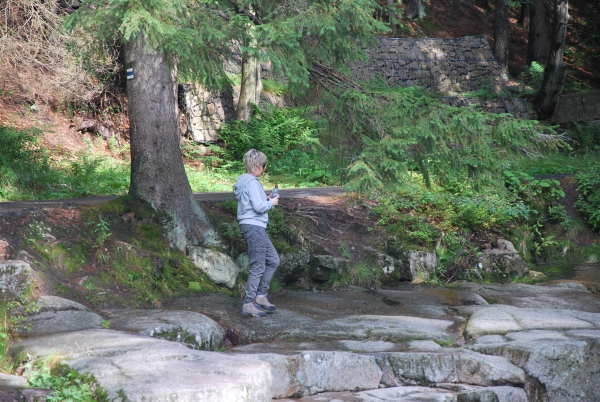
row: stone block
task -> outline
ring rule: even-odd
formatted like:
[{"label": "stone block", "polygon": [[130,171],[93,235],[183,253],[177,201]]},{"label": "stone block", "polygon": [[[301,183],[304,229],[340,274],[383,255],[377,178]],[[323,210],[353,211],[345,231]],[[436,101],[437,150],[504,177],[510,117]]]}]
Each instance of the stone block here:
[{"label": "stone block", "polygon": [[9,259],[10,259],[10,246],[8,242],[3,239],[0,239],[0,261],[5,261]]},{"label": "stone block", "polygon": [[32,283],[31,272],[31,268],[29,264],[24,261],[18,260],[6,260],[0,262],[0,300],[5,302],[19,299],[26,293]]},{"label": "stone block", "polygon": [[303,276],[307,269],[310,261],[310,254],[306,251],[300,250],[295,253],[286,253],[280,255],[280,265],[275,274],[276,277],[281,279],[284,283],[293,283]]},{"label": "stone block", "polygon": [[296,396],[310,395],[325,392],[354,391],[372,389],[376,389],[379,385],[382,373],[377,365],[373,356],[361,355],[353,353],[336,351],[306,351],[290,356],[271,353],[240,355],[246,358],[254,358],[270,364],[273,379],[271,387],[271,398],[282,398]]},{"label": "stone block", "polygon": [[188,254],[194,263],[194,265],[207,275],[211,281],[219,285],[225,286],[232,289],[235,284],[239,269],[234,260],[229,256],[221,252],[206,248],[194,246],[190,246],[188,249]]},{"label": "stone block", "polygon": [[216,109],[215,104],[211,102],[212,103],[207,103],[207,107],[209,115],[213,115],[216,114]]},{"label": "stone block", "polygon": [[499,278],[497,279],[507,278],[511,275],[516,275],[519,277],[523,277],[528,271],[527,265],[513,245],[510,241],[503,239],[498,239],[496,246],[487,245],[480,259],[481,268]]},{"label": "stone block", "polygon": [[311,258],[310,265],[310,271],[311,277],[314,281],[323,283],[329,280],[334,273],[341,275],[343,271],[348,268],[350,264],[350,260],[334,257],[330,255],[316,255]]},{"label": "stone block", "polygon": [[221,326],[211,319],[201,314],[192,311],[170,310],[108,310],[103,312],[109,320],[111,328],[116,330],[178,342],[192,349],[205,350],[215,350],[223,346],[225,331]]}]

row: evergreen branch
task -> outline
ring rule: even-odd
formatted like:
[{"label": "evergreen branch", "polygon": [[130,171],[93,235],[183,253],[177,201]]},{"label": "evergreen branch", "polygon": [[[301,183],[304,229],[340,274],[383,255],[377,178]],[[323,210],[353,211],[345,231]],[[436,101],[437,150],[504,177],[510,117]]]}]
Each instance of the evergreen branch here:
[{"label": "evergreen branch", "polygon": [[230,21],[230,18],[220,9],[210,9],[210,12],[220,17],[224,20],[228,22]]},{"label": "evergreen branch", "polygon": [[565,142],[569,142],[574,140],[567,136],[566,132],[559,134],[547,134],[538,132],[536,137],[534,137],[534,140],[540,143],[556,145],[561,145]]},{"label": "evergreen branch", "polygon": [[255,14],[254,14],[238,4],[238,2],[234,0],[228,0],[229,2],[233,7],[236,13],[238,14],[247,16],[254,24],[258,25],[262,25],[265,23]]},{"label": "evergreen branch", "polygon": [[312,66],[310,73],[312,77],[318,79],[317,77],[320,77],[325,80],[329,83],[334,87],[341,88],[345,90],[353,89],[362,92],[363,88],[359,84],[345,76],[341,74],[335,72],[333,68],[324,65],[316,61]]}]

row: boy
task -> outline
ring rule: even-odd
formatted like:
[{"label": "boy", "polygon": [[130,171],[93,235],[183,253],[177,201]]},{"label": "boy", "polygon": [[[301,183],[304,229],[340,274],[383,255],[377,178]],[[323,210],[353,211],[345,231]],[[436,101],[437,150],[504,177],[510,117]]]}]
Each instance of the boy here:
[{"label": "boy", "polygon": [[235,195],[238,201],[237,218],[239,222],[241,233],[248,247],[249,261],[249,275],[245,290],[245,300],[240,314],[256,317],[265,317],[267,312],[272,312],[276,311],[276,306],[270,303],[268,296],[269,284],[272,277],[280,262],[279,257],[266,232],[268,220],[268,211],[278,205],[280,195],[267,199],[264,189],[258,179],[265,170],[267,159],[265,154],[252,148],[243,157],[246,173],[240,176],[234,186]]}]

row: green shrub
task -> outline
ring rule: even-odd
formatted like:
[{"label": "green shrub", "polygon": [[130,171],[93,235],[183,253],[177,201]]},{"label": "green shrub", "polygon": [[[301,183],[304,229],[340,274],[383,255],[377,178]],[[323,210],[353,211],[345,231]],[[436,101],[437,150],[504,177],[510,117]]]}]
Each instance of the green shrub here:
[{"label": "green shrub", "polygon": [[579,194],[579,197],[576,203],[576,207],[584,216],[587,222],[591,225],[594,230],[600,230],[600,174],[596,172],[578,175],[577,178],[579,184],[577,190]]},{"label": "green shrub", "polygon": [[349,169],[349,189],[370,193],[395,187],[416,172],[429,189],[434,185],[445,186],[457,182],[476,190],[481,187],[498,185],[501,172],[522,159],[525,150],[532,154],[555,150],[565,146],[563,139],[554,135],[552,128],[541,126],[536,121],[515,119],[511,115],[486,113],[473,108],[453,107],[444,104],[431,94],[418,87],[400,88],[380,85],[371,87],[362,91],[350,90],[340,94],[331,104],[331,110],[328,115],[328,132],[346,138],[354,136],[361,139],[362,145]]},{"label": "green shrub", "polygon": [[271,176],[286,176],[286,182],[290,176],[297,186],[309,186],[323,184],[334,184],[337,180],[328,161],[332,160],[320,144],[315,123],[303,112],[298,109],[287,108],[281,109],[271,107],[266,110],[255,109],[253,115],[248,122],[235,121],[223,126],[218,136],[223,142],[223,146],[210,146],[215,155],[204,159],[207,165],[218,171],[243,171],[242,157],[249,149],[254,148],[264,152],[268,159],[267,173]]},{"label": "green shrub", "polygon": [[589,122],[579,122],[573,121],[574,129],[569,131],[569,136],[575,141],[574,147],[586,151],[600,151],[600,124]]},{"label": "green shrub", "polygon": [[88,374],[81,374],[64,364],[58,364],[51,368],[40,362],[36,364],[29,364],[31,374],[28,379],[29,384],[33,387],[54,389],[54,394],[45,398],[49,402],[108,402],[108,394],[98,384],[94,377]]},{"label": "green shrub", "polygon": [[18,130],[0,125],[0,198],[6,198],[12,194],[19,194],[46,190],[48,185],[57,179],[56,173],[52,168],[48,153],[40,145],[39,138],[41,133],[37,130]]},{"label": "green shrub", "polygon": [[51,159],[48,151],[41,146],[39,139],[40,130],[18,130],[8,127],[0,126],[0,199],[16,200],[23,199],[43,199],[72,198],[95,195],[120,195],[126,193],[129,187],[129,167],[121,163],[110,163],[94,154],[92,145],[89,140],[86,151],[80,153],[68,163],[55,162]]},{"label": "green shrub", "polygon": [[248,122],[240,121],[234,121],[221,127],[219,138],[223,141],[225,146],[221,152],[221,157],[226,160],[241,163],[243,156],[249,149],[254,148],[264,152],[271,164],[286,153],[296,149],[306,147],[319,147],[319,142],[316,136],[316,131],[311,120],[302,116],[298,110],[289,108],[279,109],[271,107],[264,111],[255,108],[253,115]]}]

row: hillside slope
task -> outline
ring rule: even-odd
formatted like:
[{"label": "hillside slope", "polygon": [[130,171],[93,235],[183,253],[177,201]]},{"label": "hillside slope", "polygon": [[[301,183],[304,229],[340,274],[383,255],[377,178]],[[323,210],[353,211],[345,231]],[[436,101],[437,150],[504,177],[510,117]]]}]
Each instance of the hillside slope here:
[{"label": "hillside slope", "polygon": [[[38,127],[44,132],[43,141],[46,146],[58,151],[56,157],[83,150],[91,143],[97,152],[111,152],[103,141],[96,140],[97,136],[82,129],[82,122],[87,119],[103,121],[104,125],[117,134],[120,141],[126,142],[128,138],[128,128],[123,83],[118,66],[113,69],[114,75],[103,89],[94,78],[87,85],[91,88],[98,88],[97,92],[87,89],[87,100],[70,103],[65,101],[63,93],[45,82],[49,80],[52,71],[31,63],[24,58],[22,65],[0,62],[0,125],[19,128]],[[494,27],[493,23],[494,13],[490,4],[480,0],[476,1],[431,0],[427,5],[425,19],[417,21],[402,20],[403,27],[398,30],[397,36],[412,37],[440,37],[444,38],[485,35],[493,46]],[[595,62],[597,58],[596,50],[584,47],[585,31],[585,0],[571,0],[570,5],[570,19],[573,23],[568,32],[567,63],[569,70],[565,91],[600,88],[600,63]],[[510,26],[509,71],[513,84],[523,83],[520,76],[524,69],[527,51],[527,31],[517,25],[518,9],[514,7],[511,11]]]}]

